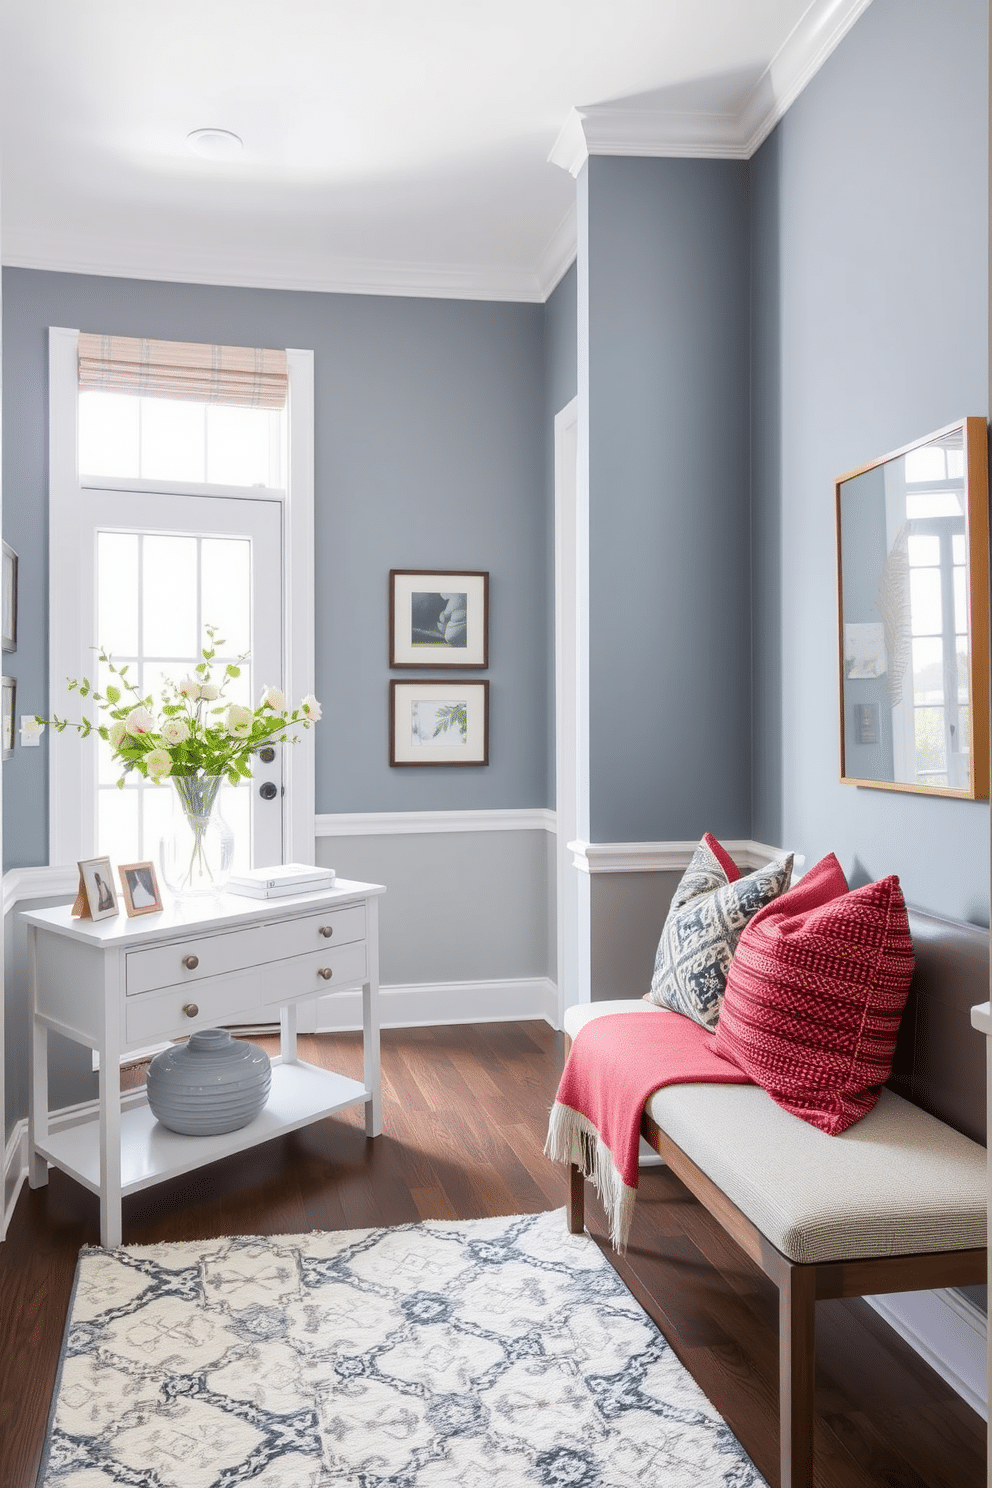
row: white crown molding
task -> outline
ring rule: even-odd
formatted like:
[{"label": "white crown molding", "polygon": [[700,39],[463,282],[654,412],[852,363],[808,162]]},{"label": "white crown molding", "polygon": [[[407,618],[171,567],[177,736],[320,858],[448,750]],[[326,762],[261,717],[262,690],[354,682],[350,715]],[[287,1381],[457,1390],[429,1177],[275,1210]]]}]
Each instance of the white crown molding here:
[{"label": "white crown molding", "polygon": [[[573,866],[586,874],[665,872],[683,872],[687,867],[698,844],[697,840],[630,843],[590,843],[582,841],[568,842],[567,847],[573,854]],[[740,867],[748,871],[785,856],[788,850],[749,840],[721,840],[722,845]],[[795,855],[794,863],[797,868],[806,860],[800,855]]]},{"label": "white crown molding", "polygon": [[544,302],[549,298],[576,258],[577,246],[577,212],[574,198],[568,211],[545,248],[538,268],[537,277]]},{"label": "white crown molding", "polygon": [[542,808],[527,809],[349,813],[317,815],[315,823],[315,836],[320,837],[388,836],[417,834],[422,835],[459,832],[526,831],[555,831],[555,811]]},{"label": "white crown molding", "polygon": [[614,104],[596,104],[571,110],[547,158],[576,177],[590,155],[749,159],[868,6],[872,0],[814,0],[757,81],[738,114],[644,109]]},{"label": "white crown molding", "polygon": [[523,267],[428,264],[325,259],[277,260],[244,253],[183,252],[174,246],[121,244],[123,251],[118,257],[100,244],[80,244],[78,251],[66,253],[67,237],[25,232],[5,224],[3,238],[3,265],[8,267],[141,280],[252,288],[408,297],[542,303],[545,297],[538,272]]}]

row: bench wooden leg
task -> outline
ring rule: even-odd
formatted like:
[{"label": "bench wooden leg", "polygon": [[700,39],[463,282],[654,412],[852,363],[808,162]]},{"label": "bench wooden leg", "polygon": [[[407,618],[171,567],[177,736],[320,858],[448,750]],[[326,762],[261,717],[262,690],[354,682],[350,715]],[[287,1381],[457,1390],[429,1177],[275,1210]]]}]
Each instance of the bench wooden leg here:
[{"label": "bench wooden leg", "polygon": [[812,1488],[812,1465],[814,1406],[816,1270],[810,1266],[790,1266],[779,1282],[779,1347],[781,1488]]},{"label": "bench wooden leg", "polygon": [[574,1163],[569,1165],[569,1178],[566,1204],[569,1233],[580,1234],[584,1232],[584,1197],[585,1179],[580,1169]]}]

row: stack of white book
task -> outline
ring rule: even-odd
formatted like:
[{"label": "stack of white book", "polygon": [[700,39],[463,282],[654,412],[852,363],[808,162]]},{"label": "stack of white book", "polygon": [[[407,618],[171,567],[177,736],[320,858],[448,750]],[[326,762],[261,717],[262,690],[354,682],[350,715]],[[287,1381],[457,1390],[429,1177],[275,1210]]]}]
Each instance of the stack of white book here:
[{"label": "stack of white book", "polygon": [[252,869],[233,875],[228,884],[228,893],[263,899],[305,894],[335,887],[336,875],[334,870],[305,864],[291,863],[281,865]]}]

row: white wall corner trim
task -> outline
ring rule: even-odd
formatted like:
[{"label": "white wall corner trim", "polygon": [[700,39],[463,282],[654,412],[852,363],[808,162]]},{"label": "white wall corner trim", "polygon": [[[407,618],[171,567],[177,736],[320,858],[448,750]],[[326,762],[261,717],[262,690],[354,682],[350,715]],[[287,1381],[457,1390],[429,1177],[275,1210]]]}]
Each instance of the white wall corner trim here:
[{"label": "white wall corner trim", "polygon": [[748,94],[739,113],[677,112],[610,103],[572,108],[547,158],[576,177],[589,155],[749,159],[868,6],[872,0],[813,0]]},{"label": "white wall corner trim", "polygon": [[555,831],[555,812],[545,808],[508,808],[488,810],[344,813],[318,815],[315,820],[315,836],[320,837],[365,837],[369,836],[422,835],[457,832],[526,831]]}]

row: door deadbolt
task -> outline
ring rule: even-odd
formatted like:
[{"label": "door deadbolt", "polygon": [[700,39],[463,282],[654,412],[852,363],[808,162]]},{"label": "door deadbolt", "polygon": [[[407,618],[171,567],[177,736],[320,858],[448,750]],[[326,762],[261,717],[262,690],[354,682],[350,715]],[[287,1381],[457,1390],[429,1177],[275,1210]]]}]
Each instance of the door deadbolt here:
[{"label": "door deadbolt", "polygon": [[265,746],[258,751],[258,757],[264,763],[272,763],[275,759],[275,749],[271,746]]},{"label": "door deadbolt", "polygon": [[263,800],[272,800],[278,795],[278,789],[275,783],[271,781],[265,781],[259,788],[259,794]]}]

